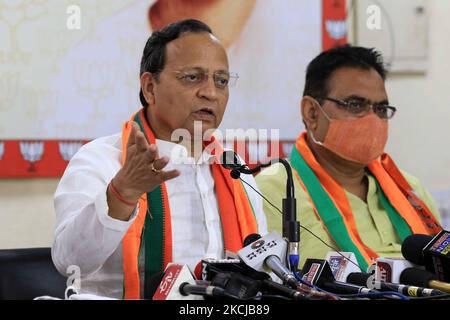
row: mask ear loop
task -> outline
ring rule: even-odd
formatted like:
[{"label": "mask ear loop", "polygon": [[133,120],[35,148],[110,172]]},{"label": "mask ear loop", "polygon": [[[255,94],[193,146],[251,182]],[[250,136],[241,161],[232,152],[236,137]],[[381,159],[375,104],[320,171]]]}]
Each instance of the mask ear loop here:
[{"label": "mask ear loop", "polygon": [[[327,114],[324,110],[322,106],[320,104],[315,98],[314,101],[318,106],[319,108],[328,120],[330,123],[332,120]],[[324,146],[323,143],[315,139],[315,138],[311,130],[308,130],[311,138],[313,141],[315,143],[321,146]]]},{"label": "mask ear loop", "polygon": [[332,120],[325,111],[320,103],[315,99],[314,100],[316,104],[317,104],[319,108],[325,116],[329,121],[333,121]]}]

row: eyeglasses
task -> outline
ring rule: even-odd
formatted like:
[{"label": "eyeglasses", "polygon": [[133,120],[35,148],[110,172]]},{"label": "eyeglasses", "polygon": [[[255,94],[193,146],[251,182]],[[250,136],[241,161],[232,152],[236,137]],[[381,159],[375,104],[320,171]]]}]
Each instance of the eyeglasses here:
[{"label": "eyeglasses", "polygon": [[374,113],[378,116],[383,119],[391,119],[395,114],[397,110],[395,107],[387,105],[386,103],[371,103],[369,100],[365,99],[350,98],[347,100],[342,100],[330,97],[320,97],[316,100],[327,100],[336,103],[339,108],[346,111],[352,115],[359,117],[365,116],[372,109]]},{"label": "eyeglasses", "polygon": [[[207,71],[200,69],[191,69],[193,70],[179,71],[173,71],[177,74],[177,78],[186,85],[197,85],[204,82],[208,80],[209,74]],[[230,73],[222,71],[219,71],[212,74],[215,86],[219,89],[224,89],[228,87],[234,87],[239,77],[237,73]]]}]

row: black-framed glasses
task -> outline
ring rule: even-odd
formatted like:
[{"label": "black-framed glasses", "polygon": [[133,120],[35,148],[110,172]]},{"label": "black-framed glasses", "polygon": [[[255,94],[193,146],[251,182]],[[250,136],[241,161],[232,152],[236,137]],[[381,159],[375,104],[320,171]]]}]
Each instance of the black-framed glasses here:
[{"label": "black-framed glasses", "polygon": [[[199,68],[195,68],[190,70],[174,71],[177,74],[177,78],[185,84],[188,85],[197,85],[202,83],[208,80],[210,73],[205,70]],[[221,71],[218,71],[211,74],[214,81],[215,86],[220,89],[224,89],[228,87],[234,87],[236,84],[239,77],[237,73]]]},{"label": "black-framed glasses", "polygon": [[378,116],[383,119],[391,119],[395,114],[397,110],[396,107],[388,105],[385,103],[373,103],[366,99],[351,98],[344,100],[326,96],[327,97],[319,97],[315,99],[320,100],[327,100],[335,103],[340,109],[344,110],[353,115],[357,117],[362,117],[369,113],[370,109]]}]

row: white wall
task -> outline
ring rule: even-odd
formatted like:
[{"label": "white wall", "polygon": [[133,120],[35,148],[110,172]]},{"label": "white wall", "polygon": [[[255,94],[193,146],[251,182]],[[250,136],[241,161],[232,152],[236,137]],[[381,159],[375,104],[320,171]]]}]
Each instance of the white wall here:
[{"label": "white wall", "polygon": [[0,249],[12,248],[45,247],[51,246],[54,231],[55,217],[53,206],[53,194],[56,189],[58,179],[40,179],[18,180],[0,180]]},{"label": "white wall", "polygon": [[[397,113],[390,123],[390,134],[387,150],[400,167],[419,178],[425,186],[436,196],[438,204],[447,216],[448,226],[450,215],[450,64],[450,20],[448,16],[450,12],[450,1],[431,0],[426,2],[426,9],[429,16],[428,35],[428,66],[425,73],[407,74],[394,73],[388,76],[386,87],[391,104],[397,107]],[[350,31],[349,41],[355,44],[357,31],[353,19],[349,19]],[[356,0],[353,12],[365,13],[365,8],[358,7],[364,2]],[[391,12],[392,16],[402,16],[402,12],[405,8],[399,7],[397,12]],[[394,26],[403,21],[395,19]],[[382,1],[367,1],[363,1],[382,4]],[[382,20],[382,25],[387,26],[386,21]],[[414,41],[413,37],[408,41]]]},{"label": "white wall", "polygon": [[[427,1],[429,18],[429,57],[427,71],[423,74],[393,74],[389,76],[386,85],[391,103],[398,107],[398,112],[391,122],[388,150],[394,157],[401,167],[419,177],[430,190],[439,190],[450,189],[450,83],[449,79],[450,71],[450,43],[449,39],[450,29],[450,21],[448,17],[450,10],[450,1],[431,0]],[[409,41],[415,41],[412,37]]]}]

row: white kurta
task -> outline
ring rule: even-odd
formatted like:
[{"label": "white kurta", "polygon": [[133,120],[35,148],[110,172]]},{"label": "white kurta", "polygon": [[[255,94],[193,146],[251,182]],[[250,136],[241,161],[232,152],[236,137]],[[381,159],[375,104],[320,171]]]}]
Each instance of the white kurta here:
[{"label": "white kurta", "polygon": [[[65,275],[68,267],[72,265],[79,266],[81,273],[81,293],[90,293],[110,297],[121,298],[123,293],[123,276],[122,239],[135,218],[135,214],[126,222],[114,219],[109,216],[106,195],[107,185],[121,167],[122,146],[120,133],[95,140],[83,146],[70,162],[57,188],[54,199],[56,214],[56,226],[55,237],[52,249],[52,258],[59,272]],[[171,214],[173,250],[173,262],[188,265],[192,271],[202,258],[223,258],[223,244],[220,218],[211,169],[207,161],[209,157],[205,152],[197,163],[193,159],[188,157],[185,147],[166,141],[156,140],[160,156],[169,156],[171,159],[165,170],[177,169],[181,172],[180,176],[166,182]],[[261,199],[256,192],[244,184],[255,212],[259,234],[267,234],[267,226]],[[256,184],[252,176],[242,175],[243,179],[255,188]],[[142,280],[144,269],[142,254],[139,267]]]}]

